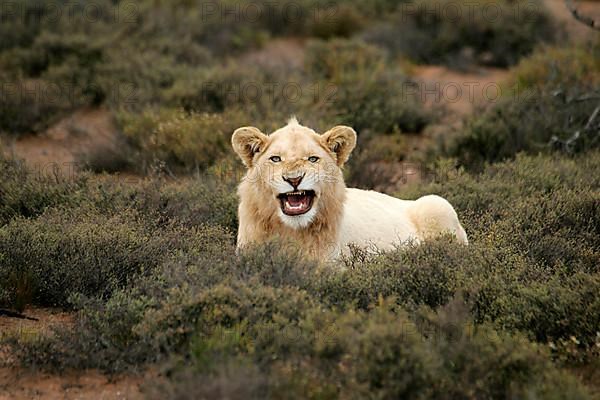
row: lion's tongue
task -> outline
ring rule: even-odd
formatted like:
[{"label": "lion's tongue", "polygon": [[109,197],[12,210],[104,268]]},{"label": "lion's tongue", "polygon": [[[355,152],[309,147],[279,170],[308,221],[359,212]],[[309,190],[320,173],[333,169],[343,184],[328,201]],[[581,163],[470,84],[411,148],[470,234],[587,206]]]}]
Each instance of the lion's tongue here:
[{"label": "lion's tongue", "polygon": [[284,203],[285,211],[289,213],[301,213],[307,210],[310,205],[310,200],[309,196],[305,195],[289,195],[285,197]]}]

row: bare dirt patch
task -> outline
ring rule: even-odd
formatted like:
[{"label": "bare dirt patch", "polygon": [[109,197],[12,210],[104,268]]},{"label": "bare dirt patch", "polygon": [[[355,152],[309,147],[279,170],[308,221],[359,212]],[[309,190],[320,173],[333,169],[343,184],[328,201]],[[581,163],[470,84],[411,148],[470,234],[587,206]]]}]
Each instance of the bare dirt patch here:
[{"label": "bare dirt patch", "polygon": [[501,93],[503,85],[509,74],[508,70],[496,68],[486,68],[480,67],[468,72],[456,71],[443,66],[424,65],[415,67],[412,72],[418,84],[417,89],[422,101],[429,107],[443,107],[456,116],[463,117],[471,114],[477,106],[492,102],[497,101]]},{"label": "bare dirt patch", "polygon": [[45,132],[37,135],[27,135],[5,144],[5,152],[17,158],[22,159],[35,171],[50,172],[55,169],[63,175],[67,175],[76,169],[79,156],[99,147],[115,147],[119,145],[118,139],[118,131],[113,116],[107,109],[82,109],[61,120]]},{"label": "bare dirt patch", "polygon": [[[545,0],[545,4],[549,11],[557,20],[565,30],[569,36],[574,41],[582,41],[590,39],[598,35],[598,32],[585,25],[573,18],[570,12],[567,8],[564,0]],[[578,11],[583,15],[596,21],[600,21],[600,1],[596,0],[588,1],[575,0],[574,3]]]},{"label": "bare dirt patch", "polygon": [[257,50],[253,50],[243,55],[240,60],[242,64],[246,63],[255,64],[265,67],[276,68],[300,68],[304,65],[305,55],[305,45],[304,40],[295,38],[279,38],[270,41],[263,47]]},{"label": "bare dirt patch", "polygon": [[[141,375],[106,376],[97,371],[72,371],[65,373],[55,374],[21,368],[17,365],[8,348],[0,346],[0,400],[39,399],[79,399],[83,400],[120,399],[138,399],[142,398],[141,388],[148,377]],[[32,340],[39,336],[52,334],[52,327],[69,326],[73,324],[74,314],[51,308],[28,308],[21,314],[34,319],[23,319],[7,317],[0,317],[0,337],[5,336],[17,337],[22,340]]]},{"label": "bare dirt patch", "polygon": [[51,326],[70,326],[73,322],[74,315],[63,311],[59,309],[47,308],[28,308],[19,314],[31,319],[0,316],[0,336],[14,336],[25,339],[41,335],[47,335],[51,334]]},{"label": "bare dirt patch", "polygon": [[83,373],[72,373],[61,375],[53,375],[45,373],[24,371],[12,368],[0,368],[0,400],[41,399],[69,399],[88,400],[139,399],[143,398],[139,387],[144,381],[143,377],[117,377],[111,379],[95,371],[87,371]]}]

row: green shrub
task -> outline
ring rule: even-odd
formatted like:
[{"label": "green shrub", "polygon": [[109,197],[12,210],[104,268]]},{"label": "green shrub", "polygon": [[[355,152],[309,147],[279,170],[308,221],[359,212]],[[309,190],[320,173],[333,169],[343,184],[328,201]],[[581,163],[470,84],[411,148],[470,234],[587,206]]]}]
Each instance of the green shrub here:
[{"label": "green shrub", "polygon": [[56,172],[52,164],[40,166],[36,169],[26,168],[23,162],[11,159],[6,159],[0,155],[0,226],[4,225],[12,218],[18,216],[33,217],[42,213],[46,208],[67,203],[74,206],[81,200],[80,196],[86,186],[89,177],[85,175],[74,175],[64,176]]},{"label": "green shrub", "polygon": [[0,53],[0,65],[3,69],[2,94],[0,101],[0,130],[14,134],[37,133],[46,129],[53,123],[79,107],[101,104],[110,94],[97,84],[97,69],[105,57],[101,45],[84,34],[65,34],[42,30],[27,47],[15,48]]},{"label": "green shrub", "polygon": [[594,171],[600,167],[600,159],[596,150],[571,158],[542,155],[535,156],[517,155],[515,160],[489,165],[479,174],[469,174],[463,169],[456,171],[441,163],[440,169],[432,171],[428,185],[419,184],[407,187],[398,195],[402,198],[415,199],[421,195],[436,193],[443,195],[461,212],[469,212],[471,223],[475,224],[475,231],[484,233],[487,220],[477,221],[478,218],[487,213],[495,220],[510,212],[516,199],[534,199],[540,193],[554,193],[558,196],[561,191],[586,191],[600,186],[600,178]]},{"label": "green shrub", "polygon": [[600,82],[600,46],[589,43],[588,45],[568,47],[542,47],[530,56],[520,61],[511,71],[511,82],[520,90],[544,90],[562,88],[568,88],[572,86],[580,86],[592,88]]},{"label": "green shrub", "polygon": [[[25,27],[14,21],[7,21],[14,29],[28,32],[22,43],[0,45],[0,65],[4,81],[15,84],[16,90],[10,85],[0,100],[0,130],[13,134],[41,132],[68,113],[81,107],[104,105],[119,112],[140,113],[166,104],[169,109],[182,107],[189,112],[224,114],[225,121],[241,121],[273,129],[299,110],[305,110],[299,118],[323,129],[344,119],[365,127],[385,131],[398,127],[407,131],[420,131],[429,118],[411,98],[406,100],[400,95],[401,85],[407,80],[402,74],[387,70],[355,89],[355,82],[370,75],[367,70],[344,81],[328,82],[306,73],[291,64],[283,68],[252,65],[247,56],[234,61],[226,57],[261,46],[269,35],[317,36],[321,37],[350,36],[371,20],[395,8],[398,2],[385,0],[367,4],[350,0],[337,1],[326,4],[311,0],[297,2],[216,2],[199,9],[184,1],[166,5],[145,1],[138,3],[133,11],[126,4],[101,1],[97,5],[102,18],[90,22],[77,7],[73,15],[50,22],[45,17],[48,9],[30,10],[27,3],[24,11],[41,14],[40,19]],[[91,167],[100,170],[114,169],[97,159],[82,160]],[[377,85],[393,85],[394,100],[382,101],[387,95]],[[332,97],[332,86],[339,86],[339,111]],[[125,160],[113,160],[114,167],[128,169]],[[59,91],[58,95],[47,96],[48,88]],[[251,18],[253,10],[259,13],[258,21]],[[197,165],[193,162],[182,169],[194,169]],[[30,86],[38,87],[33,93]]]},{"label": "green shrub", "polygon": [[78,168],[96,173],[117,173],[130,170],[132,169],[130,154],[133,151],[127,143],[119,139],[117,144],[99,144],[87,149],[82,153],[76,155],[76,164]]},{"label": "green shrub", "polygon": [[497,323],[506,328],[517,329],[530,333],[532,339],[545,343],[562,339],[568,339],[575,338],[582,347],[595,346],[600,319],[595,311],[600,303],[600,298],[597,294],[600,287],[600,282],[597,276],[581,273],[577,273],[566,278],[553,277],[546,281],[533,283],[529,286],[515,287],[510,295],[514,303],[494,304],[503,311],[498,313]]},{"label": "green shrub", "polygon": [[[106,49],[105,61],[96,68],[94,86],[102,95],[104,103],[116,110],[141,111],[148,107],[164,103],[167,98],[166,93],[176,84],[182,82],[189,85],[211,59],[210,55],[206,53],[204,49],[190,42],[190,52],[185,55],[190,57],[191,61],[179,61],[181,51],[168,47],[164,49],[158,44],[158,48],[125,42]],[[189,64],[198,62],[193,67]]]},{"label": "green shrub", "polygon": [[[198,7],[187,1],[164,3],[145,1],[130,4],[100,0],[90,7],[84,4],[61,4],[55,7],[28,1],[2,9],[0,35],[0,66],[3,84],[0,106],[0,130],[15,134],[41,132],[53,122],[79,107],[105,105],[139,111],[153,105],[181,101],[186,108],[194,93],[189,92],[205,77],[207,69],[221,70],[216,66],[225,58],[262,46],[270,36],[316,36],[326,38],[334,36],[351,36],[374,18],[388,12],[396,6],[397,1],[382,0],[368,4],[351,0],[337,0],[326,4],[313,0],[273,2],[263,1],[217,1]],[[288,108],[286,118],[293,113]]]},{"label": "green shrub", "polygon": [[307,23],[307,30],[310,36],[312,36],[324,39],[335,37],[349,37],[360,31],[367,22],[355,5],[351,5],[340,3],[323,10],[317,10]]},{"label": "green shrub", "polygon": [[150,167],[158,161],[164,163],[175,171],[184,171],[188,172],[202,170],[211,165],[226,151],[226,137],[234,130],[227,128],[227,122],[221,114],[191,114],[178,110],[146,110],[143,114],[125,113],[121,114],[120,119],[123,132],[125,136],[138,152],[134,162],[141,171],[148,171]]},{"label": "green shrub", "polygon": [[2,22],[0,26],[0,51],[4,51],[16,47],[25,46],[29,46],[40,30],[40,25],[35,23],[35,17],[42,18],[45,16],[44,9],[40,9],[39,4],[34,1],[24,1],[19,4],[22,7],[20,11],[29,18],[21,18],[15,17],[17,9],[7,5],[0,15]]},{"label": "green shrub", "polygon": [[61,67],[64,64],[74,63],[77,67],[77,75],[71,75],[67,78],[77,87],[86,87],[89,83],[90,75],[97,63],[101,62],[103,55],[102,49],[95,45],[90,43],[84,35],[62,36],[56,33],[44,32],[35,38],[32,47],[11,53],[11,60],[4,60],[11,63],[25,75],[30,77],[51,76],[57,76],[50,71]]},{"label": "green shrub", "polygon": [[[65,191],[64,198],[45,200],[42,210],[24,217],[15,211],[0,229],[0,298],[4,306],[57,305],[78,309],[76,324],[72,328],[58,327],[52,335],[26,340],[11,339],[12,350],[23,364],[50,370],[96,368],[111,372],[142,368],[149,364],[166,365],[170,384],[155,393],[185,396],[195,379],[206,384],[186,395],[225,393],[244,398],[367,398],[589,398],[583,384],[557,366],[563,363],[593,363],[597,356],[600,247],[599,152],[592,151],[572,157],[518,155],[515,160],[490,165],[480,174],[437,172],[443,180],[404,189],[401,198],[414,198],[434,192],[452,201],[471,240],[467,247],[443,238],[374,256],[358,251],[340,262],[325,266],[300,256],[292,242],[264,242],[236,256],[233,235],[236,226],[234,180],[227,175],[211,180],[203,175],[174,182],[160,174],[131,186],[107,177]],[[35,178],[23,175],[23,187],[32,186]]]},{"label": "green shrub", "polygon": [[[591,345],[595,342],[596,319],[589,316],[598,300],[595,295],[582,295],[595,291],[598,284],[596,280],[600,258],[598,235],[598,178],[594,172],[600,161],[597,151],[572,160],[541,156],[533,158],[521,156],[515,161],[489,166],[477,179],[465,174],[448,180],[405,191],[402,197],[415,198],[422,194],[437,193],[445,196],[457,208],[472,243],[466,256],[445,254],[442,258],[451,260],[452,270],[460,279],[451,279],[457,286],[462,279],[471,284],[464,286],[473,302],[475,319],[497,321],[502,327],[520,330],[543,342],[572,336],[580,338],[583,347]],[[481,252],[475,248],[482,244]],[[456,270],[456,265],[464,265]]]},{"label": "green shrub", "polygon": [[372,135],[364,134],[360,136],[358,144],[347,166],[346,183],[349,187],[357,187],[371,190],[390,183],[398,176],[398,162],[406,158],[410,151],[409,147],[403,135],[399,134],[387,135]]},{"label": "green shrub", "polygon": [[[255,37],[267,34],[271,36],[291,36],[328,38],[341,36],[346,37],[360,31],[366,24],[371,23],[374,19],[394,10],[403,0],[380,0],[369,2],[350,0],[336,0],[327,2],[311,0],[271,2],[266,0],[254,1],[243,0],[234,2],[216,1],[210,4],[215,6],[202,16],[207,28],[202,31],[202,39],[206,45],[214,47],[214,51],[223,53],[226,49],[241,50],[261,43]],[[192,13],[197,10],[189,7]]]},{"label": "green shrub", "polygon": [[[161,191],[161,203],[156,205],[156,209],[160,210],[161,214],[176,220],[181,224],[192,227],[208,223],[221,226],[232,232],[236,232],[238,223],[237,214],[238,199],[235,193],[233,185],[224,185],[209,177],[165,186]],[[145,209],[153,209],[146,204]]]},{"label": "green shrub", "polygon": [[[36,338],[26,347],[21,348],[19,355],[26,363],[50,369],[57,372],[67,369],[82,369],[92,364],[107,371],[120,371],[136,363],[156,360],[156,354],[149,353],[148,348],[139,346],[136,342],[140,339],[132,331],[132,326],[139,322],[145,309],[152,304],[152,300],[136,296],[132,297],[129,292],[118,292],[104,303],[97,300],[92,300],[73,295],[70,300],[78,306],[86,309],[86,313],[79,313],[72,330],[57,329],[53,334],[54,340],[44,337]],[[94,361],[90,360],[89,354],[94,354]]]},{"label": "green shrub", "polygon": [[[230,371],[231,360],[235,360],[242,366],[247,365],[249,357],[262,357],[264,350],[261,345],[266,336],[272,344],[298,347],[292,355],[280,348],[276,352],[278,357],[258,375],[263,391],[273,398],[364,398],[396,398],[406,396],[413,398],[492,398],[554,395],[558,398],[587,398],[586,393],[567,375],[553,369],[536,347],[519,336],[513,337],[495,331],[487,325],[476,328],[465,319],[464,314],[452,308],[420,319],[416,325],[405,312],[383,303],[369,312],[324,313],[308,308],[300,312],[306,318],[297,326],[283,318],[284,328],[276,326],[266,334],[263,325],[247,323],[235,326],[235,321],[243,320],[246,313],[238,314],[226,324],[234,323],[232,328],[204,338],[192,347],[194,367],[201,377],[213,376],[212,383],[226,371]],[[240,309],[237,303],[225,300],[227,315]],[[194,374],[186,380],[177,380],[175,388],[187,387]],[[205,364],[209,360],[219,368],[211,373],[206,371]],[[268,313],[264,318],[268,321],[280,315]],[[239,387],[235,379],[232,387]]]},{"label": "green shrub", "polygon": [[159,218],[166,221],[173,219],[183,226],[192,227],[208,223],[222,226],[233,232],[237,227],[237,198],[234,188],[244,171],[235,170],[226,163],[214,166],[209,173],[179,179],[174,182],[164,179],[159,172],[150,178],[126,178],[103,176],[93,177],[86,173],[79,173],[71,170],[68,175],[57,174],[50,164],[47,168],[33,169],[27,168],[22,162],[0,157],[0,227],[17,217],[30,218],[40,216],[45,210],[60,206],[75,210],[81,207],[90,207],[96,209],[101,213],[115,213],[127,208],[133,208],[145,216]]},{"label": "green shrub", "polygon": [[[116,371],[130,363],[160,360],[162,351],[179,350],[190,357],[190,363],[181,365],[176,369],[187,372],[187,379],[203,378],[209,388],[217,384],[217,379],[234,364],[258,378],[261,384],[242,390],[236,381],[228,382],[243,393],[258,391],[272,397],[306,396],[332,398],[374,395],[380,399],[408,395],[412,398],[495,398],[507,394],[511,397],[536,396],[544,397],[553,391],[556,398],[587,398],[585,391],[569,376],[553,368],[541,350],[518,335],[513,336],[495,331],[489,324],[475,325],[468,320],[466,310],[458,300],[436,314],[423,310],[414,318],[390,302],[382,302],[368,311],[332,311],[324,309],[308,294],[293,288],[276,288],[236,281],[203,289],[190,287],[170,292],[168,300],[157,309],[153,298],[116,295],[99,311],[86,311],[81,320],[86,323],[70,333],[57,333],[62,340],[69,340],[69,346],[60,345],[61,341],[44,339],[27,346],[21,356],[30,361],[60,368],[90,366]],[[179,391],[190,383],[176,379],[171,390]],[[90,351],[97,355],[93,360],[82,356]],[[242,380],[246,374],[242,373],[236,377]]]},{"label": "green shrub", "polygon": [[164,93],[167,103],[191,112],[203,112],[223,114],[224,120],[234,129],[240,126],[249,125],[260,127],[264,132],[271,132],[279,128],[294,114],[303,122],[316,128],[329,129],[334,119],[335,109],[323,106],[333,102],[336,88],[332,82],[324,81],[318,76],[308,74],[294,66],[278,67],[267,65],[256,65],[247,61],[227,62],[226,65],[207,69],[197,76],[193,82],[182,81]]},{"label": "green shrub", "polygon": [[329,41],[310,41],[307,49],[306,66],[309,73],[317,78],[338,81],[347,81],[351,77],[357,75],[366,75],[369,73],[378,72],[384,69],[386,61],[385,53],[376,47],[368,45],[361,41],[337,39]]},{"label": "green shrub", "polygon": [[109,216],[85,208],[76,212],[65,209],[51,210],[34,220],[16,218],[0,229],[0,252],[2,259],[0,274],[5,296],[0,300],[2,304],[23,303],[18,299],[25,294],[15,292],[12,288],[27,283],[32,301],[38,305],[67,307],[70,294],[80,293],[84,295],[108,298],[114,290],[134,284],[137,279],[180,252],[191,253],[202,250],[209,241],[225,240],[226,235],[217,229],[201,227],[187,229],[167,224],[160,226],[161,235],[157,235],[159,227],[151,222],[142,220],[136,212],[125,210],[118,214]]},{"label": "green shrub", "polygon": [[442,145],[436,154],[440,153],[457,159],[459,164],[474,170],[481,170],[485,164],[514,158],[517,153],[522,152],[533,154],[560,151],[571,155],[597,148],[600,144],[600,137],[597,133],[600,122],[595,114],[597,106],[597,83],[600,78],[596,45],[590,44],[573,48],[543,47],[529,58],[523,60],[513,68],[507,84],[502,87],[502,95],[467,120],[459,133]]},{"label": "green shrub", "polygon": [[334,40],[330,42],[312,42],[307,49],[307,69],[318,79],[323,79],[336,90],[325,105],[329,114],[360,132],[367,130],[377,133],[392,133],[399,130],[406,132],[418,133],[430,122],[431,116],[425,111],[417,98],[410,89],[412,83],[404,74],[388,65],[385,56],[376,48],[357,41]]},{"label": "green shrub", "polygon": [[286,97],[286,87],[296,86],[305,84],[300,77],[292,71],[290,73],[238,63],[229,63],[225,66],[220,66],[207,69],[192,82],[182,81],[165,94],[169,102],[176,106],[183,107],[186,111],[219,113],[243,110],[246,117],[259,118],[263,121],[268,113],[280,111],[287,117],[292,114],[293,102],[306,101],[307,93],[302,94],[304,98],[296,99],[294,93]]},{"label": "green shrub", "polygon": [[545,358],[545,353],[519,335],[509,335],[486,324],[474,325],[469,320],[463,304],[457,299],[433,315],[427,312],[419,324],[424,336],[435,343],[432,347],[441,355],[444,374],[438,392],[432,398],[566,398],[589,399],[589,394],[578,385],[573,378],[564,372],[553,369]]},{"label": "green shrub", "polygon": [[0,132],[17,136],[22,134],[37,133],[44,130],[74,108],[65,87],[60,86],[53,82],[37,79],[4,79],[0,76],[3,84],[0,95]]},{"label": "green shrub", "polygon": [[557,35],[557,27],[541,2],[537,1],[528,3],[508,0],[471,3],[467,1],[441,0],[416,0],[399,7],[398,11],[388,24],[380,24],[365,32],[364,36],[367,41],[389,49],[393,53],[407,56],[416,61],[426,63],[438,63],[460,66],[473,62],[485,65],[504,67],[516,64],[522,57],[530,54],[538,43],[553,40]]},{"label": "green shrub", "polygon": [[511,96],[505,97],[469,121],[461,134],[451,143],[447,151],[448,155],[457,158],[461,164],[469,168],[480,169],[485,162],[496,162],[512,158],[519,152],[540,153],[558,149],[570,153],[575,153],[597,148],[600,144],[600,139],[596,133],[595,124],[588,124],[597,105],[593,98],[593,92],[576,88],[571,88],[561,92],[529,92],[522,98]]}]

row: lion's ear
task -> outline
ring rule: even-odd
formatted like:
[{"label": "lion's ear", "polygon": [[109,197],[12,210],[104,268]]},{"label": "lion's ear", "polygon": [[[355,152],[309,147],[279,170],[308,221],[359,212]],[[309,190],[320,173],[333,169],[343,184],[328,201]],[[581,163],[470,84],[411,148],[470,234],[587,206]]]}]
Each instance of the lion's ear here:
[{"label": "lion's ear", "polygon": [[356,145],[357,135],[353,128],[346,126],[336,126],[322,135],[323,144],[335,154],[337,163],[340,167],[345,164]]},{"label": "lion's ear", "polygon": [[243,162],[248,168],[252,167],[254,156],[263,149],[268,140],[268,137],[255,127],[241,127],[234,132],[231,139],[233,149],[239,156]]}]

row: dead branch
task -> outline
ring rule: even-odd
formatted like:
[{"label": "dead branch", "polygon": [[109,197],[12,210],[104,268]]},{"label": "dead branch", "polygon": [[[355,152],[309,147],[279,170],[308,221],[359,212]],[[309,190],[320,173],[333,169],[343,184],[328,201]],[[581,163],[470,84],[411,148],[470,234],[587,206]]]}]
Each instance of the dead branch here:
[{"label": "dead branch", "polygon": [[0,316],[2,316],[12,318],[23,319],[27,320],[38,321],[38,319],[37,318],[29,317],[20,313],[15,312],[3,309],[0,309]]},{"label": "dead branch", "polygon": [[600,30],[600,22],[596,21],[589,17],[582,15],[577,9],[575,5],[573,0],[564,0],[567,8],[575,19],[580,22],[586,25],[595,30]]},{"label": "dead branch", "polygon": [[600,112],[600,106],[596,107],[583,130],[588,130],[592,129],[592,124]]}]

